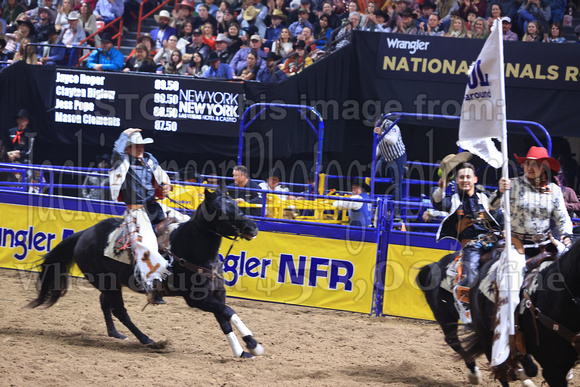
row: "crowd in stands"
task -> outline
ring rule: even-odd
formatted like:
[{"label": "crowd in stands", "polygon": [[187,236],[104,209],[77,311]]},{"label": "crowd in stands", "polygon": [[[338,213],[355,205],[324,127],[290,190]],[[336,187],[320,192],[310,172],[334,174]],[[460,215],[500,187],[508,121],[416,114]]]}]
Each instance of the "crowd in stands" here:
[{"label": "crowd in stands", "polygon": [[[107,23],[121,17],[130,25],[140,2],[132,0],[12,0],[2,0],[0,8],[0,62],[25,60],[29,64],[75,65],[83,51],[61,47],[73,45],[100,47],[92,52],[86,63],[87,67],[98,70],[150,72],[207,77],[278,82],[301,71],[326,55],[347,45],[354,30],[479,39],[487,39],[494,20],[501,17],[504,40],[563,43],[567,40],[562,36],[562,22],[565,16],[573,12],[573,3],[567,4],[566,0],[329,0],[205,0],[199,3],[189,0],[180,0],[171,13],[163,8],[154,15],[158,27],[140,34],[134,50],[126,58],[115,46],[110,29],[98,34],[97,22]],[[26,46],[32,42],[43,43],[51,46]],[[574,29],[580,43],[580,25]],[[158,0],[149,2],[152,8]]]}]

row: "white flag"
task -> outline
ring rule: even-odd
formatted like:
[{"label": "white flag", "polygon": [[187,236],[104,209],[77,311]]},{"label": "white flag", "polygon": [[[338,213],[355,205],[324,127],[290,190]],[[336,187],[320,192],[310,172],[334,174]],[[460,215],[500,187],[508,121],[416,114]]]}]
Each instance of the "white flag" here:
[{"label": "white flag", "polygon": [[497,19],[494,24],[492,32],[486,41],[475,63],[470,67],[468,81],[462,105],[459,129],[459,139],[457,145],[480,157],[495,168],[500,168],[503,159],[502,154],[496,147],[492,140],[494,138],[501,141],[506,129],[505,99],[503,53],[503,36],[501,24],[501,20]]}]

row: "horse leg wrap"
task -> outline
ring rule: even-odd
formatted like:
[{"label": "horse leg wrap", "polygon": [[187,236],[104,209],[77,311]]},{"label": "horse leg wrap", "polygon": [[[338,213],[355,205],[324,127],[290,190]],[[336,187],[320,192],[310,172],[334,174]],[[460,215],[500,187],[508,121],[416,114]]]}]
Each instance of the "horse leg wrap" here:
[{"label": "horse leg wrap", "polygon": [[473,385],[477,385],[481,384],[482,379],[482,375],[481,372],[477,366],[475,366],[473,370],[468,373],[468,377],[469,383]]},{"label": "horse leg wrap", "polygon": [[237,314],[233,314],[230,320],[230,323],[232,323],[240,333],[242,337],[248,336],[252,336],[252,332],[248,329],[238,316]]},{"label": "horse leg wrap", "polygon": [[226,335],[235,357],[241,357],[244,351],[243,350],[234,332],[230,332],[230,333]]}]

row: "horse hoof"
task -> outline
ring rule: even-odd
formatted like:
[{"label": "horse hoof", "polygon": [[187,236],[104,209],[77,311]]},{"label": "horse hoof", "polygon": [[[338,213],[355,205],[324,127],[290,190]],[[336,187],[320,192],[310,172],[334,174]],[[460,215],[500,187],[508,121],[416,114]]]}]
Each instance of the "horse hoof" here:
[{"label": "horse hoof", "polygon": [[127,340],[128,338],[128,337],[117,332],[111,332],[113,333],[109,333],[109,337],[110,337],[123,340]]},{"label": "horse hoof", "polygon": [[255,356],[259,356],[263,355],[264,351],[263,346],[260,345],[260,344],[256,344],[258,345],[254,348],[253,349],[249,349],[250,353]]},{"label": "horse hoof", "polygon": [[243,339],[245,341],[247,349],[248,349],[251,354],[256,356],[260,356],[263,354],[264,350],[262,346],[250,335],[246,336],[244,336]]},{"label": "horse hoof", "polygon": [[522,381],[522,386],[527,387],[536,387],[536,385],[529,379],[527,379]]},{"label": "horse hoof", "polygon": [[240,358],[249,359],[255,358],[254,357],[251,353],[243,351],[242,352],[240,356]]},{"label": "horse hoof", "polygon": [[478,385],[480,384],[482,380],[482,376],[480,371],[478,367],[476,365],[473,372],[470,371],[468,374],[468,380],[470,384],[474,385]]}]

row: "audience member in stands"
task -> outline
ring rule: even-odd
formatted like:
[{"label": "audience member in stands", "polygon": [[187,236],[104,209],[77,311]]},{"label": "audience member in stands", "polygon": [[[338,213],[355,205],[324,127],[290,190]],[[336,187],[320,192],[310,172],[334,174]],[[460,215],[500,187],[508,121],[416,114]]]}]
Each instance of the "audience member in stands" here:
[{"label": "audience member in stands", "polygon": [[183,56],[186,61],[191,59],[191,55],[196,52],[201,54],[204,60],[207,60],[211,51],[210,47],[206,45],[203,41],[203,37],[202,33],[200,29],[194,29],[192,33],[192,43],[186,46],[186,53],[187,55]]},{"label": "audience member in stands", "polygon": [[12,33],[7,33],[5,34],[6,42],[5,48],[4,48],[8,58],[10,59],[14,57],[14,56],[18,51],[19,46],[22,39],[23,39],[23,35],[20,31],[16,31]]},{"label": "audience member in stands", "polygon": [[30,44],[32,39],[28,38],[21,39],[19,50],[15,54],[13,60],[14,62],[21,60],[25,61],[28,64],[38,64],[37,51],[37,46],[28,46],[29,42]]},{"label": "audience member in stands", "polygon": [[186,40],[188,44],[192,44],[192,39],[193,25],[191,21],[192,20],[186,20],[180,26],[178,38]]},{"label": "audience member in stands", "polygon": [[206,4],[201,4],[197,6],[198,17],[197,15],[192,21],[194,30],[202,27],[206,22],[210,22],[214,28],[214,30],[217,30],[217,21],[209,12],[209,8]]},{"label": "audience member in stands", "polygon": [[21,39],[21,40],[26,39],[30,40],[34,40],[36,36],[36,33],[35,28],[33,24],[30,19],[25,19],[23,20],[17,20],[18,29],[17,30],[22,34]]},{"label": "audience member in stands", "polygon": [[378,32],[392,32],[392,30],[388,23],[389,19],[389,15],[381,10],[380,9],[375,12],[374,17],[376,21],[376,25],[375,26],[371,31]]},{"label": "audience member in stands", "polygon": [[466,26],[469,32],[470,31],[471,31],[476,19],[478,17],[476,12],[472,10],[469,10],[467,13],[466,22]]},{"label": "audience member in stands", "polygon": [[270,16],[271,23],[266,30],[265,36],[265,40],[271,42],[279,38],[281,31],[284,27],[283,22],[288,18],[284,13],[277,9],[276,8]]},{"label": "audience member in stands", "polygon": [[465,20],[467,20],[468,13],[471,11],[475,12],[476,17],[480,17],[484,18],[486,14],[487,9],[487,5],[486,0],[463,0],[463,1],[459,8],[459,15]]},{"label": "audience member in stands", "polygon": [[258,61],[257,64],[260,68],[264,68],[267,65],[263,59],[267,54],[262,50],[262,41],[259,35],[253,35],[250,39],[250,47],[240,49],[234,56],[230,64],[234,72],[237,73],[243,69],[246,65],[246,60],[248,53],[253,52],[255,53]]},{"label": "audience member in stands", "polygon": [[313,25],[309,22],[308,17],[308,11],[304,8],[300,8],[298,11],[298,21],[297,21],[293,23],[289,26],[289,29],[293,36],[295,36],[299,35],[302,31],[304,27],[310,27],[312,31],[314,29]]},{"label": "audience member in stands", "polygon": [[124,62],[124,56],[120,51],[113,46],[113,41],[111,35],[106,32],[101,35],[101,47],[94,50],[92,52],[89,56],[87,63],[87,68],[99,71],[119,71],[123,68]]},{"label": "audience member in stands", "polygon": [[284,57],[290,54],[293,50],[292,36],[288,28],[282,28],[279,39],[275,40],[272,44],[271,51],[272,51],[281,57]]},{"label": "audience member in stands", "polygon": [[[242,29],[246,29],[254,25],[258,30],[257,34],[261,36],[265,36],[266,27],[265,23],[263,19],[267,16],[267,9],[256,7],[250,0],[249,4],[245,10],[244,9],[238,18]],[[263,15],[261,10],[266,10],[266,13]]]},{"label": "audience member in stands", "polygon": [[93,12],[98,20],[102,20],[107,24],[118,18],[122,16],[124,12],[124,4],[123,0],[98,0],[95,8]]},{"label": "audience member in stands", "polygon": [[279,14],[280,12],[285,16],[287,16],[282,20],[286,21],[288,17],[289,13],[287,9],[285,0],[268,0],[268,4],[269,14],[270,18],[273,15],[275,10],[276,10],[280,11],[275,13]]},{"label": "audience member in stands", "polygon": [[226,37],[232,41],[230,48],[231,52],[235,54],[243,45],[244,44],[240,36],[240,27],[238,23],[234,22],[232,22],[228,27],[226,34],[225,32]]},{"label": "audience member in stands", "polygon": [[479,17],[475,20],[475,22],[471,32],[471,38],[478,39],[485,39],[489,36],[489,32],[487,29],[487,24],[486,22],[483,18]]},{"label": "audience member in stands", "polygon": [[335,49],[337,50],[344,47],[350,43],[351,38],[353,30],[360,30],[360,23],[361,17],[358,12],[351,12],[348,19],[349,23],[344,26],[338,33],[335,40],[337,42]]},{"label": "audience member in stands", "polygon": [[30,117],[27,109],[20,109],[14,117],[17,125],[14,127],[9,129],[7,136],[4,140],[4,145],[7,152],[18,151],[20,162],[27,163],[28,159],[27,152],[30,150],[31,142],[27,132],[28,126],[30,122]]},{"label": "audience member in stands", "polygon": [[79,13],[76,11],[72,11],[68,16],[68,24],[64,26],[58,39],[68,46],[72,45],[77,46],[82,41],[86,38],[85,32],[83,28],[79,23]]},{"label": "audience member in stands", "polygon": [[436,4],[438,13],[445,31],[450,24],[451,20],[452,12],[456,12],[457,14],[460,6],[459,1],[455,0],[437,0]]},{"label": "audience member in stands", "polygon": [[204,72],[203,77],[206,78],[216,78],[233,79],[233,75],[232,68],[227,64],[221,63],[220,59],[215,52],[211,52],[208,60],[209,68]]},{"label": "audience member in stands", "polygon": [[451,22],[451,24],[449,30],[445,35],[446,37],[461,38],[466,38],[471,37],[471,35],[466,26],[465,22],[462,18],[458,17]]},{"label": "audience member in stands", "polygon": [[394,33],[410,34],[413,35],[419,33],[416,25],[415,20],[417,16],[411,8],[407,8],[406,10],[401,13],[401,18],[397,22],[397,26],[391,31]]},{"label": "audience member in stands", "polygon": [[428,24],[429,18],[431,14],[435,11],[435,5],[429,0],[424,0],[419,4],[420,14],[417,19],[417,23],[418,25],[422,22],[426,25]]},{"label": "audience member in stands", "polygon": [[426,25],[420,24],[419,27],[418,35],[440,36],[444,36],[444,32],[440,24],[439,14],[433,13],[429,16],[429,20]]},{"label": "audience member in stands", "polygon": [[172,12],[173,17],[169,25],[177,30],[181,30],[182,25],[188,21],[191,17],[194,9],[193,4],[193,0],[182,0],[178,5]]},{"label": "audience member in stands", "polygon": [[311,52],[315,51],[317,48],[316,42],[313,35],[313,29],[309,27],[304,27],[301,34],[300,33],[296,40],[302,40],[305,42],[307,49]]},{"label": "audience member in stands", "polygon": [[246,63],[247,61],[246,67],[245,67],[234,75],[234,79],[238,79],[247,81],[255,79],[257,74],[260,69],[257,65],[257,55],[251,51],[247,56]]},{"label": "audience member in stands", "polygon": [[234,55],[229,49],[230,44],[231,45],[232,41],[223,34],[219,33],[215,40],[216,48],[215,52],[218,54],[222,64],[223,63],[229,64],[231,61]]},{"label": "audience member in stands", "polygon": [[504,16],[502,19],[503,40],[510,41],[517,41],[519,40],[517,34],[512,31],[511,30],[511,20],[508,16]]},{"label": "audience member in stands", "polygon": [[56,65],[65,58],[66,48],[61,40],[59,40],[59,33],[56,29],[55,26],[51,26],[47,32],[48,40],[42,43],[53,45],[54,46],[45,46],[39,47],[40,51],[39,56],[39,61],[44,65]]},{"label": "audience member in stands", "polygon": [[[270,170],[267,177],[266,181],[258,184],[261,189],[265,190],[274,191],[282,193],[288,193],[290,192],[289,188],[281,185],[280,186],[281,172],[278,168],[273,168],[275,169]],[[290,200],[294,200],[296,196],[288,195],[275,195],[282,201]]]},{"label": "audience member in stands", "polygon": [[389,18],[388,23],[392,31],[397,25],[397,21],[401,18],[401,13],[405,11],[411,4],[411,0],[395,0],[395,7],[390,7],[391,1],[386,1],[381,9],[389,14]]},{"label": "audience member in stands", "polygon": [[26,7],[18,0],[6,0],[3,10],[2,18],[5,20],[7,25],[9,25],[15,22],[17,16],[26,11]]},{"label": "audience member in stands", "polygon": [[171,58],[169,62],[165,66],[163,72],[165,74],[169,74],[184,75],[186,74],[187,66],[183,62],[182,55],[183,55],[181,51],[176,49],[171,54]]},{"label": "audience member in stands", "polygon": [[580,201],[577,196],[576,192],[568,186],[566,178],[562,171],[561,171],[555,179],[562,191],[565,203],[566,208],[570,217],[575,218],[580,217]]},{"label": "audience member in stands", "polygon": [[176,35],[171,35],[168,39],[163,45],[163,48],[158,50],[154,58],[153,57],[154,62],[158,65],[158,71],[165,67],[167,63],[171,62],[171,56],[173,52],[176,48],[178,39]]},{"label": "audience member in stands", "polygon": [[282,68],[286,75],[290,76],[301,72],[305,68],[311,65],[314,61],[308,56],[305,48],[306,46],[304,41],[300,40],[294,46],[295,54],[291,55],[285,62]]},{"label": "audience member in stands", "polygon": [[521,0],[487,0],[487,8],[486,17],[488,18],[493,16],[493,5],[496,4],[500,5],[501,11],[501,16],[509,16],[513,21],[516,14],[521,3]]},{"label": "audience member in stands", "polygon": [[488,12],[486,12],[490,15],[487,19],[487,27],[490,32],[494,22],[494,20],[495,20],[502,17],[503,11],[501,5],[502,4],[496,3],[488,7]]},{"label": "audience member in stands", "polygon": [[134,50],[134,54],[125,62],[123,70],[125,72],[142,72],[155,73],[157,69],[157,66],[154,61],[150,56],[148,47],[143,43],[139,43]]},{"label": "audience member in stands", "polygon": [[216,15],[219,8],[218,6],[214,4],[214,0],[204,0],[200,3],[202,4],[197,5],[196,9],[195,9],[198,14],[200,13],[201,6],[204,5],[207,9],[210,15],[215,18]]},{"label": "audience member in stands", "polygon": [[324,14],[320,16],[318,23],[315,26],[315,36],[314,36],[316,44],[318,49],[324,49],[325,45],[329,42],[331,38],[331,34],[333,30],[330,25],[329,17]]},{"label": "audience member in stands", "polygon": [[[233,168],[233,176],[234,184],[228,186],[228,194],[240,204],[244,203],[255,204],[262,204],[262,194],[258,191],[241,190],[238,188],[245,188],[260,189],[259,185],[248,177],[246,167],[242,165],[239,165]],[[241,207],[240,209],[247,214],[255,216],[260,216],[261,212],[261,208],[255,208]]]},{"label": "audience member in stands", "polygon": [[558,22],[556,22],[551,24],[549,34],[545,35],[545,37],[544,41],[546,42],[561,43],[565,43],[566,39],[562,36],[562,24]]},{"label": "audience member in stands", "polygon": [[[111,168],[110,155],[106,154],[101,155],[97,155],[96,160],[97,168],[102,169],[106,169],[107,171],[94,171],[102,174],[102,176],[87,176],[83,182],[84,188],[82,188],[82,194],[84,198],[94,200],[111,200],[110,193],[108,171]],[[104,188],[89,188],[91,187],[106,187]]]},{"label": "audience member in stands", "polygon": [[38,21],[39,17],[39,12],[41,8],[49,8],[51,12],[51,17],[54,18],[54,15],[58,12],[57,9],[56,3],[52,0],[42,0],[41,4],[39,4],[32,9],[29,9],[26,13],[29,17],[32,22],[34,23]]},{"label": "audience member in stands", "polygon": [[334,29],[338,27],[341,23],[340,19],[334,12],[334,5],[331,1],[327,0],[325,0],[322,4],[322,11],[319,16],[319,19],[322,15],[326,15],[329,21],[329,24],[330,28]]},{"label": "audience member in stands", "polygon": [[207,69],[208,71],[208,66],[204,64],[204,60],[200,53],[195,53],[192,55],[192,59],[187,68],[187,73],[190,75],[197,77],[203,77],[204,74]]},{"label": "audience member in stands", "polygon": [[523,36],[522,41],[527,42],[542,42],[543,39],[542,34],[542,28],[539,22],[537,21],[530,21],[527,26],[525,35]]},{"label": "audience member in stands", "polygon": [[548,30],[549,22],[551,18],[551,10],[550,6],[542,0],[524,0],[518,11],[517,16],[518,27],[519,27],[521,31],[527,31],[527,24],[532,21],[537,21],[541,27],[541,30]]},{"label": "audience member in stands", "polygon": [[[360,14],[361,10],[356,0],[349,0],[347,4],[347,11],[349,12],[344,13],[341,17],[341,24],[347,23],[349,20],[349,16],[353,13],[355,12]],[[362,17],[361,15],[361,19],[362,21]]]},{"label": "audience member in stands", "polygon": [[[236,23],[235,18],[235,13],[232,9],[226,8],[223,12],[223,19],[220,21],[218,21],[218,33],[227,33],[229,27],[232,23]],[[227,4],[227,2],[223,0],[222,4]]]},{"label": "audience member in stands", "polygon": [[159,26],[151,31],[151,36],[155,43],[155,48],[158,50],[163,48],[165,42],[173,35],[177,36],[178,34],[177,30],[169,25],[170,21],[170,16],[169,12],[165,10],[161,10],[158,15],[155,15],[155,19]]},{"label": "audience member in stands", "polygon": [[214,29],[211,23],[207,22],[202,26],[203,41],[212,51],[215,50],[215,40]]},{"label": "audience member in stands", "polygon": [[[148,52],[148,56],[153,60],[152,58],[156,55],[157,52],[155,48],[155,43],[150,34],[146,33],[144,33],[139,36],[136,41],[137,45],[142,44],[146,47]],[[127,60],[128,59],[134,56],[136,52],[136,49],[133,49],[131,53],[127,56]]]},{"label": "audience member in stands", "polygon": [[54,24],[61,27],[67,24],[68,24],[68,18],[69,14],[73,11],[73,7],[72,0],[62,0],[62,2],[57,6],[58,12],[54,21]]},{"label": "audience member in stands", "polygon": [[46,41],[48,38],[47,32],[50,26],[54,25],[53,18],[54,20],[54,16],[49,8],[41,7],[39,10],[39,15],[38,22],[34,24],[35,31],[36,33],[34,38],[38,41]]},{"label": "audience member in stands", "polygon": [[265,59],[266,63],[266,67],[259,70],[257,75],[256,80],[263,83],[277,83],[287,78],[284,72],[276,66],[276,62],[281,58],[278,55],[271,51],[267,55]]},{"label": "audience member in stands", "polygon": [[[79,24],[84,30],[86,36],[89,36],[97,31],[96,18],[92,11],[91,5],[88,1],[83,1],[78,11],[80,16],[79,20]],[[94,42],[93,46],[100,46],[100,38],[98,34],[93,36],[92,41]]]}]

